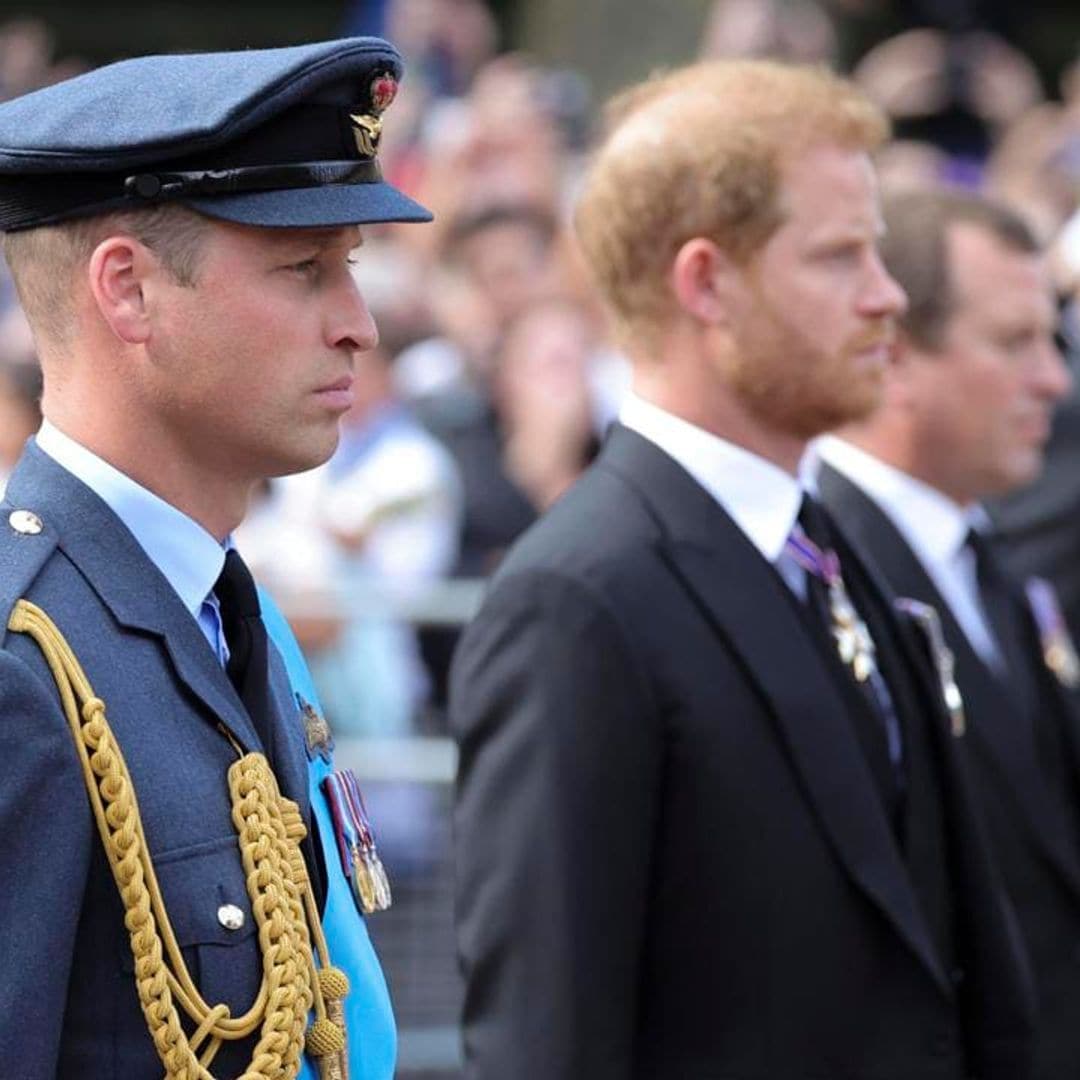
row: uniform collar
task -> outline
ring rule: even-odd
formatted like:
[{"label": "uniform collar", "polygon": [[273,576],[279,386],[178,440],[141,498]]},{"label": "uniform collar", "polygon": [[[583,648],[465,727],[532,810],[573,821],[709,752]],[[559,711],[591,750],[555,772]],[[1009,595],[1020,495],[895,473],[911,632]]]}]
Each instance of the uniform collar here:
[{"label": "uniform collar", "polygon": [[225,549],[214,537],[195,521],[62,432],[46,420],[34,440],[39,448],[98,495],[131,532],[146,554],[176,591],[185,606],[196,618],[224,565]]},{"label": "uniform collar", "polygon": [[682,466],[727,512],[768,562],[774,562],[780,555],[796,519],[803,494],[798,481],[776,465],[745,449],[684,420],[631,393],[624,402],[619,415],[622,424],[652,442]]}]

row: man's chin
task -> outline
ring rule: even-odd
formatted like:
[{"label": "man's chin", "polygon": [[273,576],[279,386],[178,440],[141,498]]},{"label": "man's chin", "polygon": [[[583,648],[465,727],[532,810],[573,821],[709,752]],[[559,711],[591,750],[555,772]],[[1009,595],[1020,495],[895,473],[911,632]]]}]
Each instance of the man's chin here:
[{"label": "man's chin", "polygon": [[298,448],[292,453],[281,456],[273,466],[273,471],[268,470],[266,474],[268,478],[278,478],[310,471],[324,464],[333,456],[339,441],[339,434],[335,428],[333,439],[321,444]]},{"label": "man's chin", "polygon": [[842,399],[820,404],[816,409],[807,409],[796,418],[798,422],[791,434],[797,435],[807,441],[869,419],[882,403],[882,394],[878,391],[861,396],[850,395]]},{"label": "man's chin", "polygon": [[1038,480],[1043,471],[1045,460],[1044,451],[1038,450],[1025,455],[1020,459],[1015,461],[997,477],[996,489],[981,497],[997,496],[1002,498],[1028,486]]}]

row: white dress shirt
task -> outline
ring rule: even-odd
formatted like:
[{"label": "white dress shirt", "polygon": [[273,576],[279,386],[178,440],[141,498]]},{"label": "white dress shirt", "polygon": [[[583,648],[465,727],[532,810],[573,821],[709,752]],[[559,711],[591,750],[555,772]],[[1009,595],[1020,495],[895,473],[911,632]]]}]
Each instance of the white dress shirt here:
[{"label": "white dress shirt", "polygon": [[855,484],[878,505],[896,527],[926,571],[974,649],[983,661],[999,671],[1003,665],[1001,654],[979,597],[974,554],[965,542],[970,529],[985,530],[989,523],[985,512],[977,503],[964,508],[939,491],[844,440],[834,436],[825,436],[815,441],[812,456],[825,462]]},{"label": "white dress shirt", "polygon": [[[772,563],[788,587],[803,601],[807,597],[806,571],[785,550],[805,494],[814,488],[767,460],[683,420],[632,394],[621,408],[621,423],[647,438],[679,463],[729,514],[766,560]],[[901,734],[891,693],[879,674],[872,687],[886,734],[890,761],[899,769],[904,755]],[[805,479],[811,474],[801,462],[797,475]]]},{"label": "white dress shirt", "polygon": [[682,466],[727,512],[768,562],[776,563],[792,530],[802,501],[803,491],[797,479],[778,466],[751,452],[690,423],[648,402],[631,393],[621,406],[620,417],[622,424],[652,442]]}]

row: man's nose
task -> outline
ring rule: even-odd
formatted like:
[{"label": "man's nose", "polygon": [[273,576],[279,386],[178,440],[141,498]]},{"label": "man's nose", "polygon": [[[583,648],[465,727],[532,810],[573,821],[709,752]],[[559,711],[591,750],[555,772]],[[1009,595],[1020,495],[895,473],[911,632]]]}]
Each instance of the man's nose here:
[{"label": "man's nose", "polygon": [[367,352],[375,348],[379,342],[378,330],[361,292],[348,274],[347,279],[343,284],[340,297],[336,297],[332,311],[327,320],[327,339],[332,348],[344,348],[354,352]]}]

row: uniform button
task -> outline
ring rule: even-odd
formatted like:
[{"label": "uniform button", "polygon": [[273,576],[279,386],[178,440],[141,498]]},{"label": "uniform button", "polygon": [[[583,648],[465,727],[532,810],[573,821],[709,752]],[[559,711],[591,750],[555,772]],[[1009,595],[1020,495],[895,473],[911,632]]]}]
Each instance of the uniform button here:
[{"label": "uniform button", "polygon": [[9,524],[14,531],[22,535],[36,535],[41,533],[44,527],[42,521],[35,513],[25,510],[15,510],[9,516]]},{"label": "uniform button", "polygon": [[227,904],[220,906],[217,912],[218,922],[226,929],[232,931],[238,930],[242,928],[244,924],[245,918],[244,912],[238,907],[232,904]]}]

